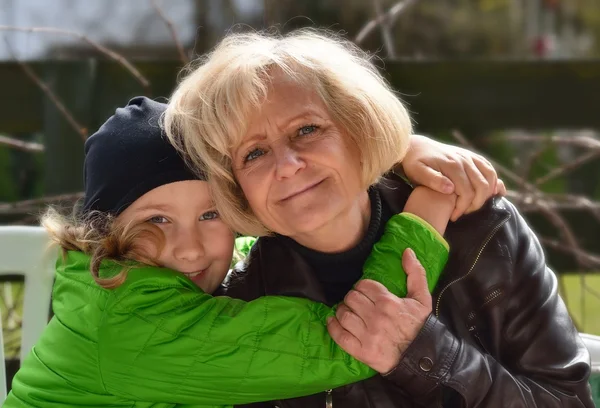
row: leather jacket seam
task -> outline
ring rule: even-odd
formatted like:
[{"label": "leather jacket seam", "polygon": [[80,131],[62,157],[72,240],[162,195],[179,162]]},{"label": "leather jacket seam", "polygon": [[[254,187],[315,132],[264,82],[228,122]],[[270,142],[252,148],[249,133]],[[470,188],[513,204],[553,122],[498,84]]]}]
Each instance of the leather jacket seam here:
[{"label": "leather jacket seam", "polygon": [[[418,341],[431,332],[435,324],[434,319],[433,313],[430,313],[423,327],[413,341],[408,347],[401,359],[398,365],[402,364],[403,360],[406,361],[406,360],[411,361],[418,357],[417,354],[422,354],[423,350]],[[412,350],[410,349],[413,345]]]},{"label": "leather jacket seam", "polygon": [[451,348],[452,352],[448,354],[446,366],[444,372],[440,372],[440,382],[444,382],[449,373],[452,366],[456,360],[457,357],[461,348],[460,340],[453,335],[452,336],[452,344]]},{"label": "leather jacket seam", "polygon": [[466,400],[465,396],[467,393],[467,388],[463,386],[464,385],[450,377],[448,381],[444,384],[455,390],[461,394],[462,398]]},{"label": "leather jacket seam", "polygon": [[421,349],[418,344],[418,340],[425,336],[425,333],[431,332],[434,324],[434,317],[433,313],[430,313],[425,323],[413,341],[409,345],[402,356],[398,364],[390,371],[380,376],[394,382],[392,377],[394,373],[402,369],[406,369],[417,376],[424,377],[428,379],[432,379],[432,377],[425,374],[421,371],[417,370],[412,367],[414,364],[413,362],[417,357]]}]

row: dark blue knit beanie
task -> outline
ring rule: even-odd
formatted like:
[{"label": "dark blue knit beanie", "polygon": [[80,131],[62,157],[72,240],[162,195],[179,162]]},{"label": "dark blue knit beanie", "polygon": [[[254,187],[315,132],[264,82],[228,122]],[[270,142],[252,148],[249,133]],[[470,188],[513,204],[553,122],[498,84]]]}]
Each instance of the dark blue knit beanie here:
[{"label": "dark blue knit beanie", "polygon": [[190,170],[178,152],[169,142],[160,125],[161,116],[166,109],[166,105],[144,97],[134,97],[125,108],[118,108],[115,114],[104,123],[97,132],[85,141],[84,182],[85,197],[82,211],[84,215],[94,211],[115,215],[119,214],[140,197],[154,188],[177,181],[194,180],[206,180]]}]

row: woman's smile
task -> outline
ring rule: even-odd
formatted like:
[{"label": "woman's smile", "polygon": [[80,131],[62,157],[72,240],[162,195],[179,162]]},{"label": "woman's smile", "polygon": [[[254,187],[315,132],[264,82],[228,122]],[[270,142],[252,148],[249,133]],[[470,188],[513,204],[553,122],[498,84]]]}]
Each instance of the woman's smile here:
[{"label": "woman's smile", "polygon": [[[256,134],[262,134],[260,154],[249,162],[252,170],[234,170],[238,182],[255,216],[270,230],[279,234],[297,238],[306,235],[303,245],[310,245],[312,240],[309,236],[324,230],[337,231],[342,218],[353,218],[346,220],[347,225],[359,225],[363,215],[361,198],[366,197],[365,188],[361,182],[360,151],[345,129],[333,121],[327,108],[315,92],[287,79],[280,73],[275,73],[266,100],[253,117],[241,142],[241,146],[252,142]],[[241,156],[235,149],[231,156]],[[245,153],[246,149],[235,147]]]},{"label": "woman's smile", "polygon": [[313,183],[312,183],[305,187],[301,188],[296,191],[291,193],[278,201],[282,204],[285,204],[297,198],[300,198],[306,195],[306,193],[310,193],[314,192],[318,187],[322,185],[325,180],[326,179],[322,179]]}]

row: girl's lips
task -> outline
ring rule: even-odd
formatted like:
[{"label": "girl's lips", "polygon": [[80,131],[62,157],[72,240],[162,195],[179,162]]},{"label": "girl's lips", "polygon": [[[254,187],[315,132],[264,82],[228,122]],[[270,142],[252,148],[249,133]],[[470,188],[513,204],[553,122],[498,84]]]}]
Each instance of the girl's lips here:
[{"label": "girl's lips", "polygon": [[193,272],[189,273],[185,272],[183,273],[190,279],[198,276],[205,272],[205,270],[199,270],[201,271]]},{"label": "girl's lips", "polygon": [[209,276],[205,273],[206,269],[201,271],[190,273],[185,273],[183,274],[191,280],[194,284],[202,289],[204,285],[206,277]]},{"label": "girl's lips", "polygon": [[201,287],[201,283],[204,279],[207,276],[201,272],[194,275],[195,276],[190,276],[190,280],[195,284],[200,287]]}]

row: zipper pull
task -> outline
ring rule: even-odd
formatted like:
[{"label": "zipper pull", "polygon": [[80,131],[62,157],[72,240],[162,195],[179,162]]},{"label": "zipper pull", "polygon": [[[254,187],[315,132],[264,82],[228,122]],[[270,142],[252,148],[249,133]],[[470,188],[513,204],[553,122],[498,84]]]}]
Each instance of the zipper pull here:
[{"label": "zipper pull", "polygon": [[330,389],[326,391],[326,401],[325,408],[333,408],[332,393],[332,389]]}]

